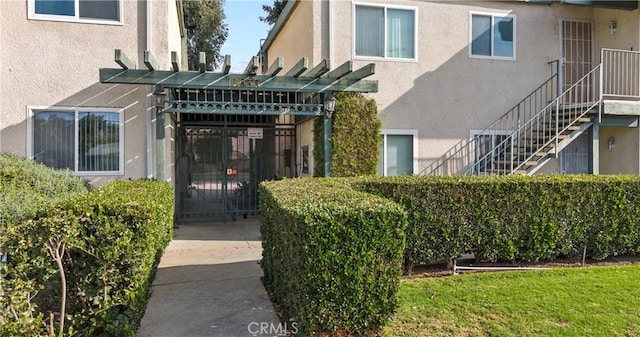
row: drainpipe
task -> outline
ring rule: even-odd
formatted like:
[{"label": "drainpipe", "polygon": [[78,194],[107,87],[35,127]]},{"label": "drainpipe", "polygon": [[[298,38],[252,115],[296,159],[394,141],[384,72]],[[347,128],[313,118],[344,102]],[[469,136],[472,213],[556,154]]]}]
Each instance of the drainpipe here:
[{"label": "drainpipe", "polygon": [[[153,140],[152,127],[155,116],[152,105],[153,101],[152,93],[154,89],[152,86],[147,86],[147,105],[146,128],[146,175],[148,179],[153,178]],[[152,6],[153,0],[146,0],[146,50],[151,51],[153,46],[152,39]]]}]

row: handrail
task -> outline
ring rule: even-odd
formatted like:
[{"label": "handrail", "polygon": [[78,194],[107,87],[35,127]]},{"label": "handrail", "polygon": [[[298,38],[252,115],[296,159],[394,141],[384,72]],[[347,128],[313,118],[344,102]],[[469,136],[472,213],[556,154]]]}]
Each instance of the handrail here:
[{"label": "handrail", "polygon": [[528,120],[538,112],[558,95],[559,87],[559,72],[560,62],[557,60],[549,62],[549,64],[556,63],[553,75],[524,98],[490,125],[480,132],[472,139],[463,139],[452,147],[443,155],[430,164],[420,172],[420,175],[447,175],[456,174],[462,171],[469,165],[473,165],[473,163],[469,163],[469,153],[475,153],[473,146],[483,145],[487,135],[491,140],[494,135],[507,135],[520,126],[522,122]]},{"label": "handrail", "polygon": [[[592,109],[599,104],[601,100],[598,87],[602,64],[599,64],[590,71],[530,119],[523,124],[478,161],[480,164],[474,163],[461,174],[473,174],[477,165],[484,165],[485,161],[490,161],[496,152],[504,156],[508,155],[510,159],[510,165],[506,165],[498,172],[494,170],[486,170],[482,173],[489,174],[496,173],[511,174],[519,170],[555,141],[556,152],[559,144],[559,135],[565,132]],[[537,143],[541,139],[545,139],[546,135],[550,137],[543,143]],[[550,123],[554,128],[549,128]],[[518,158],[517,162],[512,158]],[[543,137],[539,138],[541,133]]]}]

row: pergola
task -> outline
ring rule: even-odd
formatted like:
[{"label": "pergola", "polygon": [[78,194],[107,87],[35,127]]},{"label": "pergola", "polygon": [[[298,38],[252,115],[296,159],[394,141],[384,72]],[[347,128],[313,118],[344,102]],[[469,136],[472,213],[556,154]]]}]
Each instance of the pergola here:
[{"label": "pergola", "polygon": [[[199,71],[181,71],[177,52],[171,52],[172,70],[160,70],[149,51],[145,51],[144,56],[145,69],[135,69],[134,63],[120,50],[115,50],[115,62],[121,67],[100,69],[100,82],[114,84],[155,85],[154,104],[158,109],[156,126],[157,160],[161,166],[164,162],[164,114],[191,114],[277,115],[312,116],[324,116],[324,127],[325,175],[330,176],[331,141],[331,116],[333,112],[335,100],[333,96],[335,92],[377,92],[379,83],[375,80],[363,80],[375,73],[375,64],[372,63],[353,71],[353,63],[348,61],[331,70],[330,60],[323,60],[309,70],[308,58],[302,58],[286,73],[279,75],[284,68],[284,60],[279,56],[263,74],[255,73],[259,66],[257,57],[252,57],[244,72],[239,74],[230,74],[231,58],[227,54],[219,72],[205,72],[205,53],[200,53]],[[159,175],[158,180],[165,179]]]}]

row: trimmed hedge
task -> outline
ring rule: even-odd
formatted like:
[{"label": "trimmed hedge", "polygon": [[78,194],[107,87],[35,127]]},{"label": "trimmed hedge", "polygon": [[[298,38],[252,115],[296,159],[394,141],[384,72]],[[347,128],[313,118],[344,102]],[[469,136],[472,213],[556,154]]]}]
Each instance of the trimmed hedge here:
[{"label": "trimmed hedge", "polygon": [[[7,226],[0,235],[10,254],[9,262],[3,272],[2,289],[5,293],[0,300],[0,312],[6,321],[0,328],[0,335],[23,336],[45,335],[49,328],[50,312],[55,313],[55,328],[58,329],[61,298],[61,277],[54,261],[46,248],[46,244],[57,241],[65,244],[63,264],[67,285],[65,335],[86,336],[133,336],[145,309],[149,294],[149,288],[161,253],[172,237],[173,191],[169,184],[142,180],[138,181],[116,181],[83,195],[67,200],[39,214],[32,220]],[[30,294],[38,294],[29,300]]]},{"label": "trimmed hedge", "polygon": [[316,333],[341,333],[345,335],[362,335],[378,332],[395,311],[397,290],[400,278],[406,216],[400,205],[379,197],[352,190],[344,180],[328,179],[291,179],[273,182],[263,182],[260,186],[261,231],[263,240],[263,265],[265,286],[287,322],[297,322],[297,328],[302,335]]},{"label": "trimmed hedge", "polygon": [[413,265],[454,258],[465,252],[474,252],[478,258],[491,261],[524,261],[531,262],[581,254],[586,246],[588,258],[599,259],[624,254],[640,254],[640,176],[575,176],[567,175],[545,176],[531,176],[461,177],[409,177],[373,178],[351,182],[354,188],[379,195],[395,201],[404,206],[408,213],[410,225],[407,230],[407,247],[405,253],[405,267],[409,272]]},{"label": "trimmed hedge", "polygon": [[71,175],[69,171],[56,170],[19,156],[4,153],[0,158],[0,226],[10,223],[15,223],[35,216],[37,212],[56,202],[87,192],[88,187],[85,181]]}]

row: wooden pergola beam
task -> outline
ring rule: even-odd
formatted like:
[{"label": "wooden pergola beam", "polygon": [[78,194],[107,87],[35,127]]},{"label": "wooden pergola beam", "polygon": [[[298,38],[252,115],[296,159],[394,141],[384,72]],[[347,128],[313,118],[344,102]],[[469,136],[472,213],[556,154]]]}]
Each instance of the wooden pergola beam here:
[{"label": "wooden pergola beam", "polygon": [[199,59],[198,68],[200,73],[204,73],[206,70],[206,53],[204,52],[199,52]]},{"label": "wooden pergola beam", "polygon": [[227,74],[228,74],[231,68],[231,56],[229,55],[225,55],[224,57],[224,61],[222,67],[222,74],[226,75]]},{"label": "wooden pergola beam", "polygon": [[244,74],[230,74],[224,75],[220,73],[208,72],[203,74],[196,71],[183,71],[179,72],[167,71],[153,71],[129,69],[129,70],[102,68],[100,72],[100,83],[114,83],[144,85],[153,85],[161,83],[167,88],[227,89],[237,89],[241,87],[257,90],[291,91],[298,92],[326,92],[330,91],[369,92],[378,92],[378,82],[374,80],[359,80],[342,78],[338,80],[332,78],[322,77],[318,78],[306,77],[254,75],[248,83]]},{"label": "wooden pergola beam", "polygon": [[146,50],[144,52],[144,63],[148,70],[151,71],[158,70],[157,64],[154,57],[153,56],[150,51]]},{"label": "wooden pergola beam", "polygon": [[258,68],[258,64],[257,57],[253,55],[250,61],[247,65],[244,71],[244,74],[249,75],[255,75]]},{"label": "wooden pergola beam", "polygon": [[323,75],[328,72],[330,68],[330,64],[329,60],[325,59],[324,59],[313,68],[307,72],[304,76],[304,77],[308,77],[317,78]]},{"label": "wooden pergola beam", "polygon": [[273,63],[264,74],[265,75],[270,76],[274,76],[276,75],[283,69],[284,65],[284,61],[282,57],[277,57],[275,61]]},{"label": "wooden pergola beam", "polygon": [[359,80],[375,74],[375,66],[374,62],[364,66],[344,76],[343,79],[354,80]]},{"label": "wooden pergola beam", "polygon": [[307,57],[303,57],[300,61],[289,70],[285,75],[286,76],[298,77],[308,69],[308,59]]},{"label": "wooden pergola beam", "polygon": [[131,69],[136,69],[135,65],[120,49],[116,49],[115,52],[115,62],[122,67],[122,69],[126,70]]},{"label": "wooden pergola beam", "polygon": [[175,72],[181,71],[180,70],[180,61],[178,55],[179,54],[175,51],[173,51],[172,50],[171,55],[172,70]]},{"label": "wooden pergola beam", "polygon": [[347,61],[337,68],[327,73],[326,76],[327,78],[338,79],[339,79],[352,72],[352,61]]}]

